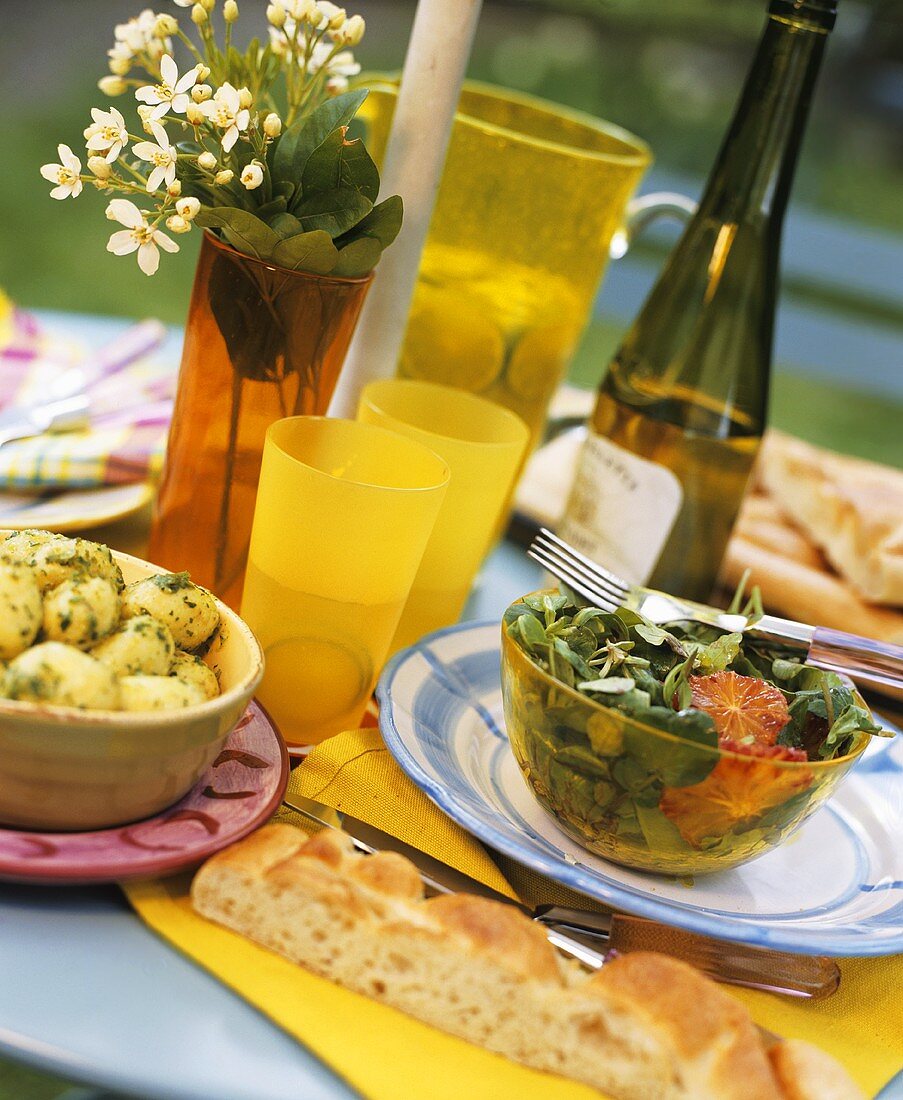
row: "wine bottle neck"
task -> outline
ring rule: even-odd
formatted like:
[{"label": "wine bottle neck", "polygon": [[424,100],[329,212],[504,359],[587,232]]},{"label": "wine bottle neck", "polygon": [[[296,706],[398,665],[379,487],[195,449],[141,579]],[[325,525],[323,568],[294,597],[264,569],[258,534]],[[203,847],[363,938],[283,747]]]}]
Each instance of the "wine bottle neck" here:
[{"label": "wine bottle neck", "polygon": [[777,231],[785,210],[813,92],[828,34],[834,22],[833,4],[816,0],[771,0],[767,24],[734,117],[720,151],[700,205],[701,211],[720,221],[737,224],[769,220]]}]

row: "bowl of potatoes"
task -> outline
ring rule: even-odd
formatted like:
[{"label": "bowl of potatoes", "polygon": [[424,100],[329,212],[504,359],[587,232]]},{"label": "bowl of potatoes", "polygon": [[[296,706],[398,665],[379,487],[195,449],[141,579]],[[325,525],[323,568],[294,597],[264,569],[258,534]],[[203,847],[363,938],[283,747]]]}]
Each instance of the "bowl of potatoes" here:
[{"label": "bowl of potatoes", "polygon": [[212,762],[246,708],[263,672],[263,654],[252,632],[236,614],[183,573],[171,573],[97,543],[43,531],[0,531],[0,825],[46,830],[84,830],[106,828],[149,817],[182,798]]}]

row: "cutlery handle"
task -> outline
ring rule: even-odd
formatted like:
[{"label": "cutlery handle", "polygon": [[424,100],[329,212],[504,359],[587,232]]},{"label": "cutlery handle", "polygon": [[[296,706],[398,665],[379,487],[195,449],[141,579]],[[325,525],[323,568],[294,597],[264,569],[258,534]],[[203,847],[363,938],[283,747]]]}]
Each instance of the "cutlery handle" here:
[{"label": "cutlery handle", "polygon": [[825,998],[836,991],[840,982],[840,972],[833,959],[818,956],[800,955],[760,948],[715,939],[641,918],[616,914],[612,918],[609,948],[623,952],[642,950],[657,951],[688,962],[720,982],[810,999]]},{"label": "cutlery handle", "polygon": [[824,998],[835,992],[840,982],[840,972],[833,959],[817,956],[799,955],[720,940],[643,918],[617,913],[600,913],[556,906],[542,906],[535,911],[535,919],[552,927],[604,940],[610,950],[626,953],[633,951],[653,951],[681,959],[721,982],[793,996],[814,999]]},{"label": "cutlery handle", "polygon": [[847,675],[857,683],[903,701],[903,647],[836,630],[819,627],[814,632],[809,650],[808,661],[820,668]]}]

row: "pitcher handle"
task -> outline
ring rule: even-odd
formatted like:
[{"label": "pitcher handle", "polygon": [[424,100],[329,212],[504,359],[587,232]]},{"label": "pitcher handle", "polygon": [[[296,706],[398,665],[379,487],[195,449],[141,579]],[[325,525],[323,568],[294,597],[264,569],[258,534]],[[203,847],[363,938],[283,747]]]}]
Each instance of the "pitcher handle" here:
[{"label": "pitcher handle", "polygon": [[688,197],[676,192],[663,191],[651,193],[632,199],[628,204],[623,227],[614,234],[610,246],[610,255],[612,259],[618,259],[625,255],[633,241],[655,222],[665,218],[671,218],[685,224],[695,214],[698,204]]},{"label": "pitcher handle", "polygon": [[[670,218],[685,224],[695,214],[698,204],[688,197],[676,192],[661,191],[647,194],[633,199],[628,203],[623,226],[614,235],[610,244],[609,254],[612,259],[619,259],[627,252],[633,241],[650,226],[661,219]],[[563,382],[553,400],[545,427],[544,443],[548,443],[564,432],[584,424],[595,403],[595,393],[591,391],[581,391]]]}]

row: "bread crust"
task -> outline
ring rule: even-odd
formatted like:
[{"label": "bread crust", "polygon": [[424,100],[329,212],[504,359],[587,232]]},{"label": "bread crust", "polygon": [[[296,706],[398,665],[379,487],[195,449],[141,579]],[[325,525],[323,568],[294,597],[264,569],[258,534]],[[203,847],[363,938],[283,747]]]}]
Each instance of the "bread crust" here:
[{"label": "bread crust", "polygon": [[[534,1068],[562,1074],[598,1088],[616,1100],[774,1100],[797,1095],[786,1091],[745,1008],[708,979],[681,961],[642,951],[618,958],[589,977],[555,952],[541,928],[512,906],[465,894],[424,898],[419,874],[409,861],[392,852],[363,857],[340,830],[325,830],[310,839],[293,826],[273,823],[208,860],[195,876],[190,893],[195,910],[321,975],[458,1036]],[[780,1071],[792,1075],[794,1063],[788,1057]]]},{"label": "bread crust", "polygon": [[903,471],[822,449],[780,432],[770,431],[761,449],[757,467],[760,482],[788,518],[812,539],[842,576],[846,577],[865,600],[903,607]]}]

